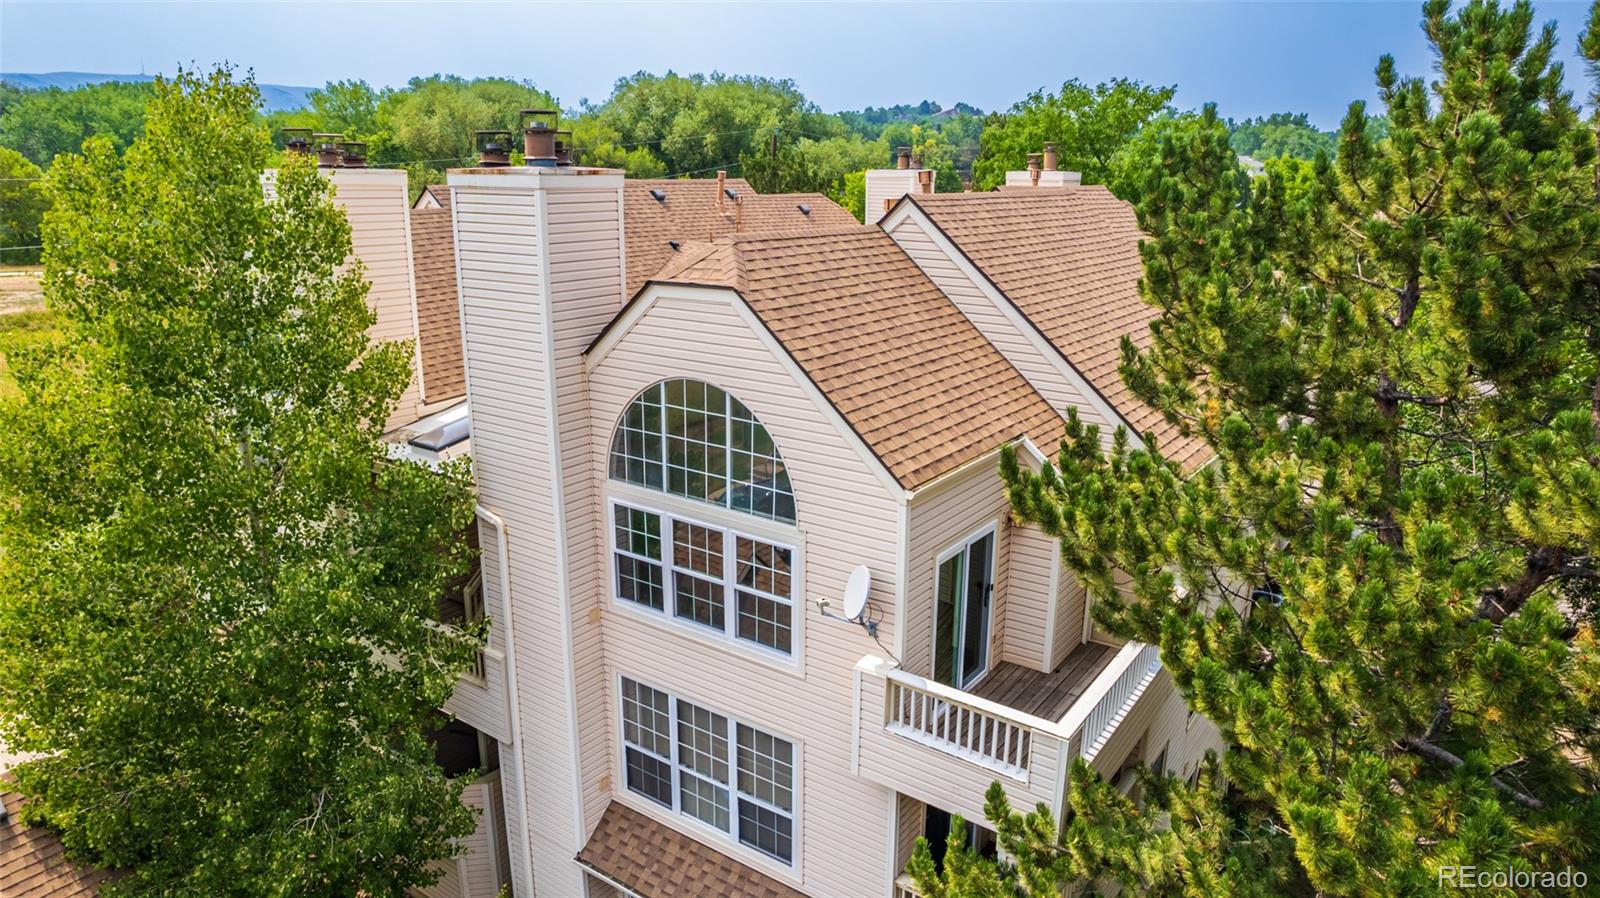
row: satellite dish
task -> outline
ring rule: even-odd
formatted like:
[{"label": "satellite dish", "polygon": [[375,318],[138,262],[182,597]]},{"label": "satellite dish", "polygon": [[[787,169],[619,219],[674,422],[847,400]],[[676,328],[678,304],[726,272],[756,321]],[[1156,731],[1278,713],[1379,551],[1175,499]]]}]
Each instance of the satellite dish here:
[{"label": "satellite dish", "polygon": [[843,594],[843,608],[846,618],[853,621],[860,619],[865,610],[871,583],[870,569],[865,565],[860,565],[853,570],[848,579]]}]

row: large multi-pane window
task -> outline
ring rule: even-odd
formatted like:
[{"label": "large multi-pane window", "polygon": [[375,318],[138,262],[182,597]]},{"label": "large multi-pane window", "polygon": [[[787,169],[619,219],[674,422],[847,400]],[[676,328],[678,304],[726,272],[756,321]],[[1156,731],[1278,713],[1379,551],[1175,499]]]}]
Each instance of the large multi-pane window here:
[{"label": "large multi-pane window", "polygon": [[612,478],[783,522],[795,522],[795,501],[785,465],[768,432],[747,407],[720,388],[697,381],[676,378],[649,387],[629,404],[612,441],[609,472]]},{"label": "large multi-pane window", "polygon": [[786,863],[793,863],[795,822],[795,760],[793,743],[625,677],[621,681],[623,717],[623,756],[626,784],[631,791],[702,822],[759,851]]},{"label": "large multi-pane window", "polygon": [[614,590],[617,598],[724,635],[788,655],[794,654],[794,549],[725,529],[675,517],[670,514],[616,503],[612,505]]}]

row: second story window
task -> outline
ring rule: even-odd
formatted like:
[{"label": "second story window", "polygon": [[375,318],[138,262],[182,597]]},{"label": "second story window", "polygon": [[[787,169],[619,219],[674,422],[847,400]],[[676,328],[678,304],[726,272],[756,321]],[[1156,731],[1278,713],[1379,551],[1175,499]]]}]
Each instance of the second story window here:
[{"label": "second story window", "polygon": [[788,655],[794,652],[794,549],[717,526],[687,520],[668,513],[617,502],[612,505],[614,597],[704,629]]},{"label": "second story window", "polygon": [[646,389],[627,406],[611,444],[609,469],[611,478],[790,524],[795,521],[795,500],[786,467],[769,433],[744,404],[716,386],[688,379],[674,379],[658,383]]},{"label": "second story window", "polygon": [[663,806],[699,820],[745,845],[785,863],[794,863],[796,748],[789,741],[624,676],[621,680],[623,775],[627,789]]}]

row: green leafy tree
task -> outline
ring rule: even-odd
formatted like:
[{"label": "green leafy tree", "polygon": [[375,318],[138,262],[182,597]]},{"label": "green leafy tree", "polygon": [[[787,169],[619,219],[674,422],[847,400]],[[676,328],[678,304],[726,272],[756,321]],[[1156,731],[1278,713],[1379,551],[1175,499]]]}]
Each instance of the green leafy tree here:
[{"label": "green leafy tree", "polygon": [[584,106],[584,118],[592,118],[615,134],[617,145],[647,148],[662,163],[668,175],[705,175],[718,169],[734,170],[742,158],[768,150],[771,134],[820,140],[845,134],[844,125],[835,117],[823,113],[803,95],[793,81],[749,76],[654,74],[643,72],[618,80],[610,97],[601,104]]},{"label": "green leafy tree", "polygon": [[278,172],[274,201],[264,197],[260,177],[272,145],[254,119],[257,91],[222,69],[205,78],[189,74],[155,84],[145,132],[120,158],[107,137],[88,140],[82,156],[61,156],[49,177],[44,287],[63,336],[10,356],[21,395],[0,401],[0,546],[0,742],[41,756],[14,769],[32,821],[55,824],[72,855],[132,872],[107,894],[162,896],[395,896],[431,877],[425,867],[475,825],[423,734],[482,637],[432,624],[436,595],[465,568],[472,499],[467,471],[386,462],[379,429],[410,377],[407,345],[372,342],[361,266],[348,264],[350,229],[309,160],[293,160]]},{"label": "green leafy tree", "polygon": [[958,149],[940,129],[919,124],[892,124],[884,129],[881,139],[886,149],[902,146],[910,146],[914,155],[920,159],[922,167],[935,170],[935,189],[939,192],[960,192],[963,188],[961,167],[957,160]]},{"label": "green leafy tree", "polygon": [[1145,123],[1169,110],[1175,87],[1153,86],[1122,78],[1091,87],[1075,79],[1065,83],[1057,94],[1037,90],[1001,116],[991,116],[982,133],[981,149],[972,167],[974,186],[984,190],[1003,184],[1006,172],[1025,168],[1027,154],[1040,152],[1045,142],[1056,142],[1061,168],[1082,172],[1085,183],[1106,184],[1115,152],[1138,133]]},{"label": "green leafy tree", "polygon": [[17,264],[37,261],[40,252],[34,248],[40,244],[40,224],[49,202],[43,189],[41,169],[19,153],[8,148],[0,147],[0,264]]},{"label": "green leafy tree", "polygon": [[816,140],[802,137],[796,140],[779,139],[777,155],[759,150],[741,157],[741,172],[760,193],[819,192],[838,197],[844,190],[844,179],[851,173],[882,165],[888,150],[883,141],[866,141],[855,135]]},{"label": "green leafy tree", "polygon": [[126,147],[142,130],[146,102],[152,91],[149,83],[104,82],[66,90],[54,88],[24,92],[14,99],[8,100],[0,117],[0,146],[14,149],[42,168],[48,168],[59,153],[77,153],[83,142],[91,136],[105,136],[118,148]]},{"label": "green leafy tree", "polygon": [[[1210,883],[1265,857],[1257,877],[1291,895],[1402,896],[1454,894],[1440,867],[1594,872],[1600,852],[1600,652],[1594,630],[1600,560],[1600,236],[1594,134],[1579,118],[1554,57],[1555,27],[1534,30],[1531,5],[1429,0],[1422,23],[1438,58],[1433,81],[1400,77],[1388,56],[1376,68],[1389,136],[1375,142],[1362,103],[1352,104],[1334,161],[1242,177],[1224,126],[1208,107],[1195,130],[1167,140],[1140,203],[1146,298],[1160,310],[1147,350],[1125,341],[1121,374],[1136,394],[1212,447],[1214,462],[1192,474],[1121,437],[1104,453],[1093,430],[1072,419],[1058,462],[1033,475],[1007,453],[1002,467],[1015,513],[1059,538],[1065,561],[1096,596],[1096,621],[1113,633],[1155,643],[1188,704],[1220,725],[1231,792],[1225,824],[1140,835],[1081,765],[1073,774],[1074,827],[1045,847],[1091,875],[1139,870],[1143,855],[1179,850],[1177,894],[1234,894]],[[1179,785],[1153,812],[1221,798]],[[1600,61],[1600,6],[1581,49]],[[1090,863],[1128,839],[1110,869]],[[1142,879],[1134,890],[1174,894]]]},{"label": "green leafy tree", "polygon": [[1314,128],[1305,113],[1278,113],[1267,116],[1229,124],[1230,144],[1236,153],[1264,160],[1284,156],[1308,160],[1314,159],[1319,152],[1332,157],[1335,153],[1337,135]]},{"label": "green leafy tree", "polygon": [[408,171],[413,192],[430,183],[441,183],[448,168],[469,165],[475,161],[474,131],[508,128],[517,134],[519,111],[525,108],[558,108],[555,98],[528,82],[501,78],[465,79],[451,74],[412,78],[404,89],[388,92],[382,97],[373,116],[374,130],[369,151],[372,164],[393,164]]},{"label": "green leafy tree", "polygon": [[346,80],[335,82],[329,82],[322,88],[311,91],[308,96],[310,111],[323,131],[345,134],[352,139],[371,140],[379,133],[378,111],[384,94],[374,90],[365,80]]}]

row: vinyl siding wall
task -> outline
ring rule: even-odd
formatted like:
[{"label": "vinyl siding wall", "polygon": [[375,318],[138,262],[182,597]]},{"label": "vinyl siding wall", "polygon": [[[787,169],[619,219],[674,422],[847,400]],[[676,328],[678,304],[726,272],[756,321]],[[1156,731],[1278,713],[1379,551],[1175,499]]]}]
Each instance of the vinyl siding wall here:
[{"label": "vinyl siding wall", "polygon": [[[894,808],[895,794],[857,779],[851,772],[854,665],[878,647],[858,625],[821,617],[814,603],[828,597],[836,614],[845,582],[857,564],[872,570],[871,606],[883,616],[878,637],[889,645],[896,625],[892,614],[897,576],[897,501],[858,450],[768,344],[741,301],[730,290],[680,291],[658,286],[661,296],[594,366],[590,378],[593,477],[606,493],[715,523],[733,523],[754,534],[797,543],[802,552],[795,600],[801,646],[799,665],[756,658],[719,637],[618,602],[611,597],[609,558],[600,564],[607,689],[616,689],[617,674],[627,675],[794,741],[799,757],[797,856],[793,867],[768,859],[629,792],[620,781],[614,720],[605,743],[611,776],[597,778],[598,768],[586,768],[586,789],[609,795],[745,863],[814,895],[867,896],[886,894],[892,842],[884,827]],[[792,527],[639,488],[605,482],[611,432],[629,402],[645,387],[670,377],[686,377],[721,386],[750,408],[770,433],[784,459],[796,495],[798,525]]]},{"label": "vinyl siding wall", "polygon": [[952,481],[928,489],[912,500],[909,517],[909,542],[904,643],[901,658],[906,671],[932,678],[934,593],[938,556],[992,523],[996,526],[996,562],[989,668],[1006,659],[1042,670],[1046,609],[1050,600],[1048,581],[1050,540],[1039,539],[1011,523],[1009,505],[999,473],[997,455],[975,462],[952,476]]},{"label": "vinyl siding wall", "polygon": [[326,172],[335,186],[334,202],[344,210],[349,221],[354,255],[362,261],[369,284],[368,302],[378,318],[368,332],[376,340],[409,340],[413,348],[413,377],[386,424],[389,429],[416,421],[421,401],[415,361],[417,333],[414,307],[407,179],[404,171],[373,169],[331,169]]},{"label": "vinyl siding wall", "polygon": [[600,617],[600,588],[607,582],[600,499],[592,468],[592,450],[596,440],[588,407],[589,395],[583,352],[620,309],[622,301],[621,191],[586,188],[575,178],[577,189],[552,188],[546,192],[551,288],[556,332],[554,341],[561,450],[561,480],[564,498],[571,605],[570,614],[578,736],[577,747],[585,840],[603,813],[606,793],[595,786],[607,775],[612,726]]},{"label": "vinyl siding wall", "polygon": [[[576,654],[568,585],[564,514],[558,484],[561,434],[552,432],[553,399],[551,372],[562,368],[549,289],[553,259],[544,249],[546,212],[543,192],[516,186],[539,183],[520,173],[504,189],[451,178],[476,475],[481,503],[505,519],[517,672],[520,705],[513,710],[520,720],[523,753],[512,751],[515,775],[506,777],[507,788],[522,787],[531,819],[521,821],[541,894],[580,895],[583,885],[573,858],[583,834],[577,791],[574,660]],[[522,870],[513,870],[513,882],[520,895],[533,891]],[[525,804],[508,795],[513,819]]]},{"label": "vinyl siding wall", "polygon": [[885,200],[891,205],[905,195],[918,191],[917,169],[880,169],[867,171],[865,177],[865,196],[864,207],[865,223],[870,225],[879,221],[885,215]]}]

